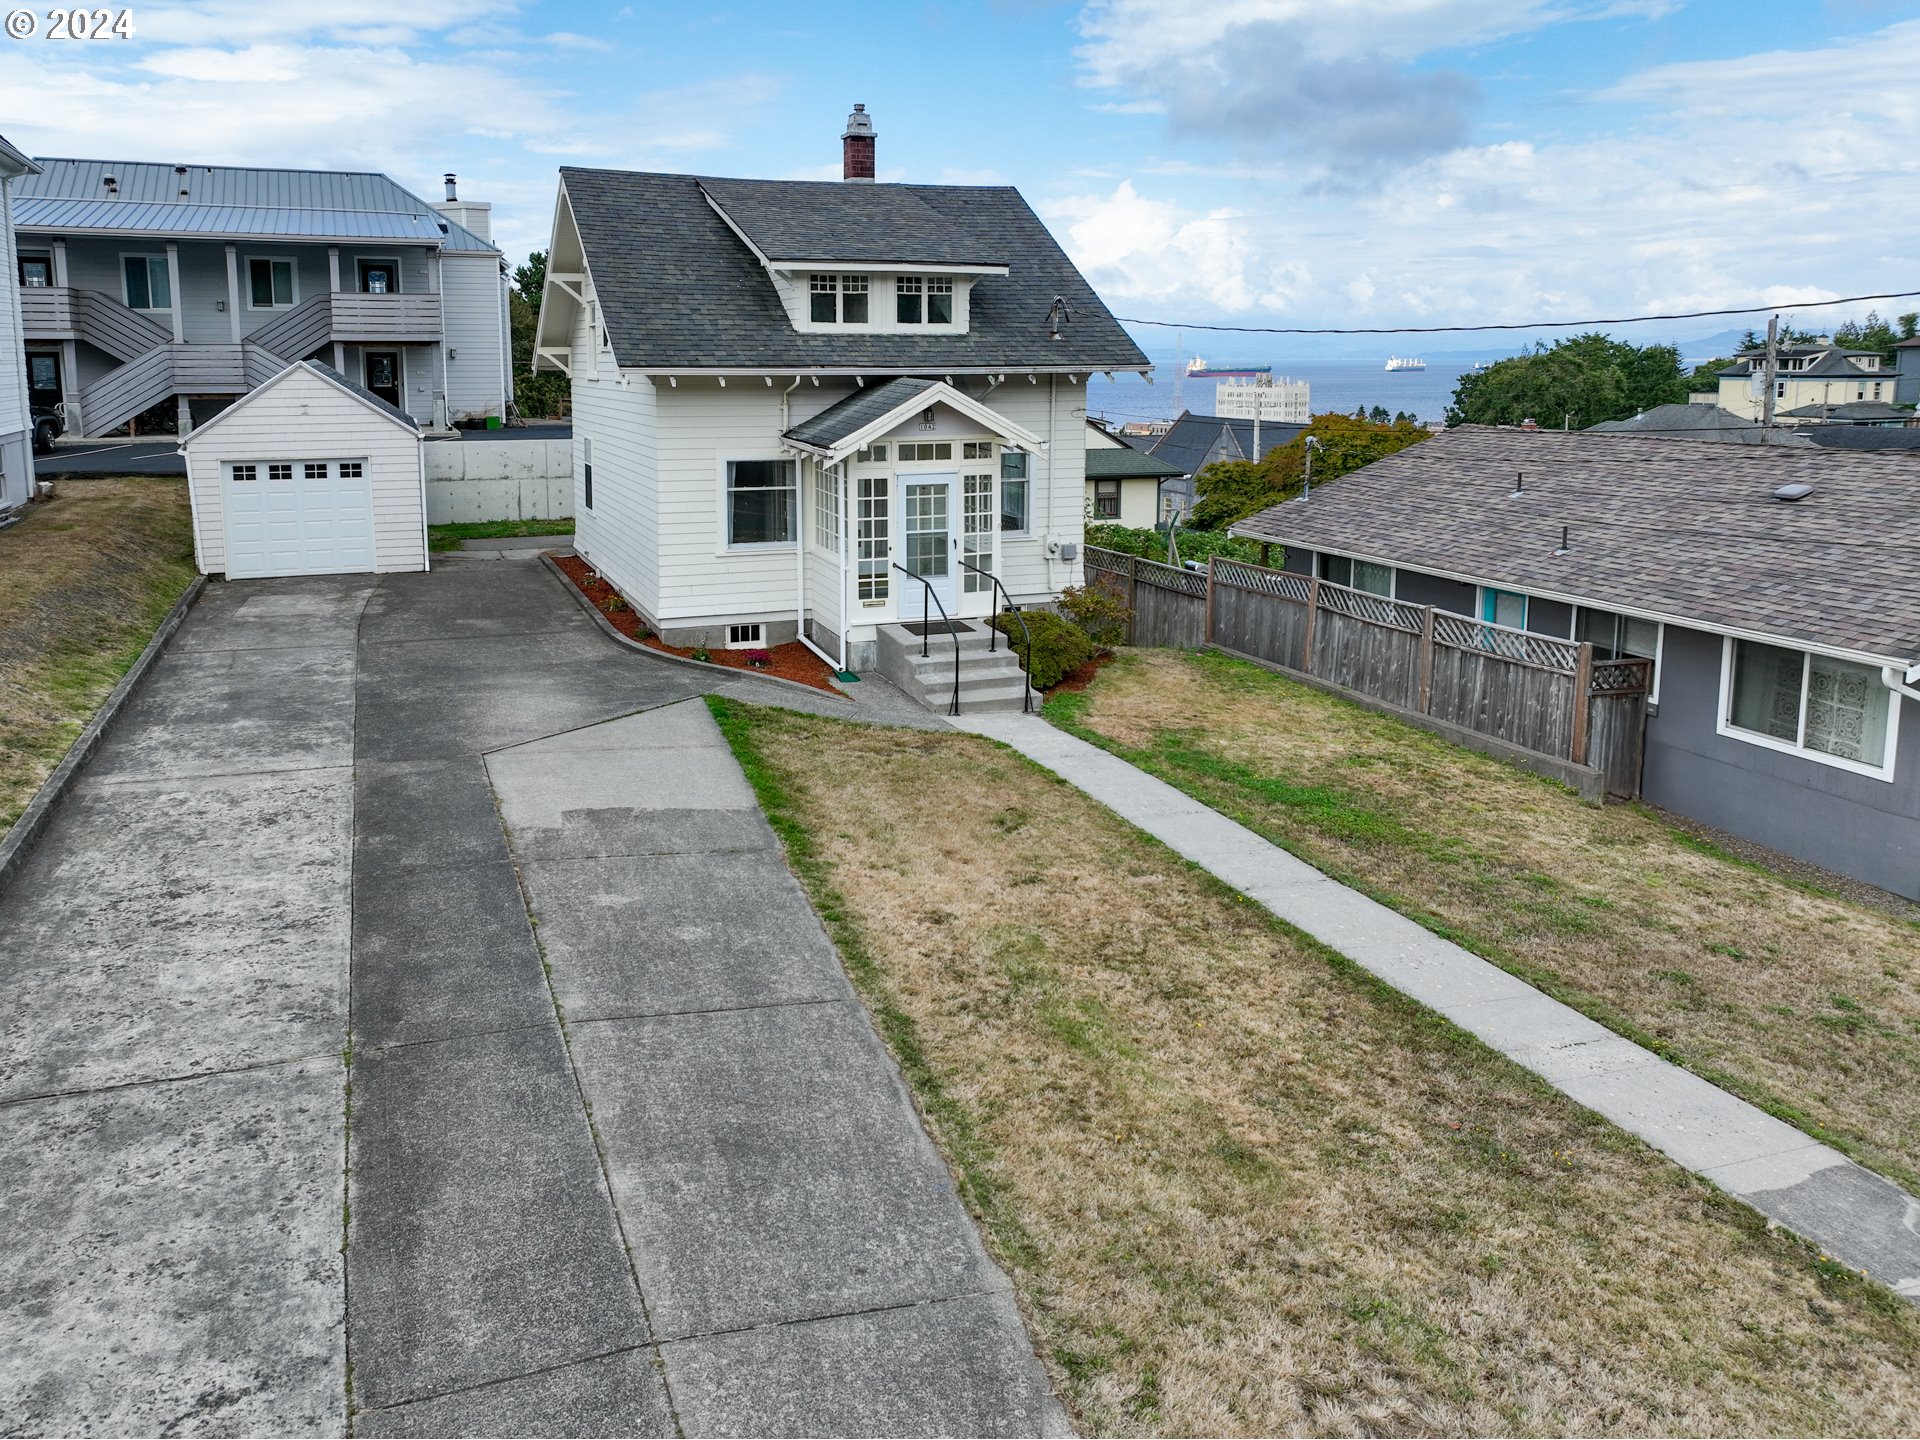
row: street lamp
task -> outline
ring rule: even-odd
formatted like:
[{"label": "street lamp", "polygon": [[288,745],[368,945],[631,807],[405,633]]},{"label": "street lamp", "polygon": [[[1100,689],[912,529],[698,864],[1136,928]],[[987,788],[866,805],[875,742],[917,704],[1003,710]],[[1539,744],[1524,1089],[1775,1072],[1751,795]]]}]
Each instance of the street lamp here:
[{"label": "street lamp", "polygon": [[1305,469],[1302,499],[1310,498],[1312,465],[1314,451],[1321,447],[1322,443],[1318,437],[1310,435],[1305,440]]}]

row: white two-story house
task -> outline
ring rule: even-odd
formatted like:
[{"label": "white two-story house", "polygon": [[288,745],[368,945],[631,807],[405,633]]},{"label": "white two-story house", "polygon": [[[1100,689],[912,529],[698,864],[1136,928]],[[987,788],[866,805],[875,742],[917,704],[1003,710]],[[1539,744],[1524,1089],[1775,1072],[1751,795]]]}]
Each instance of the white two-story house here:
[{"label": "white two-story house", "polygon": [[1148,362],[1015,189],[874,183],[872,123],[858,108],[843,135],[845,182],[762,181],[570,168],[562,169],[535,360],[571,375],[574,414],[576,547],[670,643],[697,645],[808,643],[841,670],[871,669],[884,625],[993,614],[1003,602],[1045,603],[1080,581],[1085,509],[1085,394],[1089,372],[1148,369]]},{"label": "white two-story house", "polygon": [[[33,420],[30,410],[18,297],[11,286],[0,285],[0,516],[17,507],[31,497],[33,482]],[[0,136],[0,262],[12,269],[15,243],[12,220],[13,190],[19,178],[37,173],[37,165]]]},{"label": "white two-story house", "polygon": [[13,257],[34,406],[58,409],[69,437],[189,431],[296,361],[318,359],[429,427],[504,415],[512,394],[506,270],[489,236],[489,206],[457,199],[451,175],[445,200],[432,205],[381,174],[45,158],[14,189],[17,254]]}]

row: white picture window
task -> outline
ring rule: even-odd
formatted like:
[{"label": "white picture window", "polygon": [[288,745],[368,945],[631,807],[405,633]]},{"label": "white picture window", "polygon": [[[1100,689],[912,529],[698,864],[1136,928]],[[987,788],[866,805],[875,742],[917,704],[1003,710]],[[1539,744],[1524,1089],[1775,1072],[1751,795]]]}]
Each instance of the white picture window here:
[{"label": "white picture window", "polygon": [[292,259],[277,259],[251,256],[248,261],[249,291],[249,308],[258,309],[286,308],[296,304],[294,265]]},{"label": "white picture window", "polygon": [[1893,693],[1884,686],[1875,667],[1755,641],[1728,640],[1724,669],[1721,732],[1891,779],[1893,742],[1897,723]]},{"label": "white picture window", "polygon": [[789,460],[728,461],[726,473],[726,543],[731,547],[794,543],[796,536],[796,483],[794,462]]},{"label": "white picture window", "polygon": [[889,477],[869,476],[858,479],[856,496],[857,588],[861,602],[878,604],[885,601],[889,593]]},{"label": "white picture window", "polygon": [[130,255],[123,257],[123,271],[127,306],[136,310],[170,310],[172,306],[171,287],[168,267],[165,255]]}]

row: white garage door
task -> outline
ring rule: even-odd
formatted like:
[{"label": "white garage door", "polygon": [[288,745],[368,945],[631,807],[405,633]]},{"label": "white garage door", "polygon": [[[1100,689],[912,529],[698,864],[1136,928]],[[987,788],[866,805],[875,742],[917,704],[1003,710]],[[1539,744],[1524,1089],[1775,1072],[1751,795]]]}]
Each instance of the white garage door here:
[{"label": "white garage door", "polygon": [[371,485],[364,461],[266,461],[227,465],[223,479],[228,577],[235,578],[366,572],[374,570]]}]

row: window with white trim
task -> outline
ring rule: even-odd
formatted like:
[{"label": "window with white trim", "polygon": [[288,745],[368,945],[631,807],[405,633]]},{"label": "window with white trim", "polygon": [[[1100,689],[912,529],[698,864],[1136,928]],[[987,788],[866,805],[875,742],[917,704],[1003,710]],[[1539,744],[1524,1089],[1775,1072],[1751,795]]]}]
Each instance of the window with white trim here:
[{"label": "window with white trim", "polygon": [[888,444],[881,442],[859,449],[854,457],[856,463],[886,462],[888,455]]},{"label": "window with white trim", "polygon": [[136,310],[172,310],[172,303],[169,267],[165,255],[129,255],[123,257],[126,306]]},{"label": "window with white trim", "polygon": [[990,471],[963,474],[962,558],[985,575],[962,566],[962,588],[965,593],[979,593],[992,591],[994,517],[993,476]]},{"label": "window with white trim", "polygon": [[840,477],[837,471],[823,467],[816,471],[814,483],[813,543],[820,549],[836,554],[840,551]]},{"label": "window with white trim", "polygon": [[953,300],[954,284],[952,278],[940,277],[930,277],[926,283],[926,319],[928,324],[951,324],[953,320]]},{"label": "window with white trim", "polygon": [[728,461],[726,472],[727,545],[731,547],[794,543],[796,536],[796,486],[795,463],[790,460]]},{"label": "window with white trim", "polygon": [[764,622],[732,623],[728,627],[727,649],[735,649],[757,647],[764,645]]},{"label": "window with white trim", "polygon": [[896,322],[902,325],[936,324],[943,325],[954,323],[954,281],[949,277],[899,276],[896,280]]},{"label": "window with white trim", "polygon": [[231,479],[236,483],[252,483],[257,481],[257,467],[252,464],[236,464],[231,467]]},{"label": "window with white trim", "polygon": [[248,264],[250,309],[286,308],[296,304],[293,260],[258,257],[249,257]]},{"label": "window with white trim", "polygon": [[885,602],[889,592],[889,502],[890,480],[885,476],[866,476],[858,479],[856,497],[857,588],[859,599],[866,603],[877,604]]},{"label": "window with white trim", "polygon": [[339,464],[339,477],[343,479],[358,479],[364,476],[363,462],[357,461],[344,461]]},{"label": "window with white trim", "polygon": [[896,321],[900,324],[919,324],[923,322],[923,281],[918,277],[902,276],[896,278]]},{"label": "window with white trim", "polygon": [[810,280],[810,315],[813,322],[819,324],[868,324],[870,319],[870,277],[858,274],[837,275],[827,274],[813,274]]},{"label": "window with white trim", "polygon": [[838,318],[838,277],[830,274],[813,274],[810,281],[811,318],[814,323],[836,324]]},{"label": "window with white trim", "polygon": [[1895,697],[1871,666],[1756,641],[1728,640],[1722,732],[1837,761],[1891,778],[1890,736]]},{"label": "window with white trim", "polygon": [[992,458],[994,450],[994,443],[990,441],[965,441],[962,446],[962,458],[970,460],[987,460]]},{"label": "window with white trim", "polygon": [[1003,533],[1024,535],[1030,531],[1030,499],[1029,456],[1025,451],[1002,451],[1000,459],[1000,528]]},{"label": "window with white trim", "polygon": [[919,462],[951,459],[953,454],[952,441],[934,442],[901,442],[897,448],[897,457],[900,462]]}]

